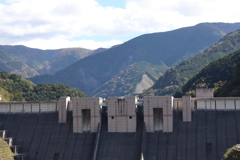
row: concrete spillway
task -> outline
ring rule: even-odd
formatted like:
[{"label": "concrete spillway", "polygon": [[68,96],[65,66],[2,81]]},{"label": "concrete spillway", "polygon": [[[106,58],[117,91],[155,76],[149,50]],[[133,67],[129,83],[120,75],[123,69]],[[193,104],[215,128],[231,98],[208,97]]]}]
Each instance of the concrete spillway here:
[{"label": "concrete spillway", "polygon": [[[150,133],[146,133],[144,140],[142,137],[143,117],[137,115],[137,132],[133,133],[111,133],[107,132],[107,119],[102,118],[102,127],[96,159],[101,160],[123,160],[136,160],[140,158],[141,152],[141,144],[144,144],[143,150],[144,156],[144,160],[156,160],[160,159],[165,160],[216,160],[221,159],[227,148],[240,143],[240,110],[232,111],[199,110],[192,112],[192,122],[182,122],[182,111],[173,111],[173,132],[169,133],[164,133],[161,131]],[[27,160],[91,160],[95,141],[96,133],[72,133],[73,124],[72,123],[72,115],[69,111],[68,116],[67,123],[58,123],[57,113],[23,114],[0,114],[0,130],[7,130],[7,137],[14,137],[14,145],[20,146],[19,153],[24,153]]]},{"label": "concrete spillway", "polygon": [[107,132],[107,116],[105,115],[102,116],[102,123],[101,134],[99,144],[99,148],[96,160],[138,160],[140,159],[141,151],[142,135],[143,123],[143,116],[139,114],[137,116],[137,132],[135,133],[111,133]]}]

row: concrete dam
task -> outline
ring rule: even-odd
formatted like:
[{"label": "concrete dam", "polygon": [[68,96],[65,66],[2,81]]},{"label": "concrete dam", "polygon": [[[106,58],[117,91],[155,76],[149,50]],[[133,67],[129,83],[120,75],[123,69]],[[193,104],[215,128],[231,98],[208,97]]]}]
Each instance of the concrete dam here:
[{"label": "concrete dam", "polygon": [[58,101],[16,102],[0,102],[0,136],[7,142],[16,155],[14,159],[25,160],[220,160],[228,148],[240,143],[240,97],[213,97],[213,90],[204,88],[206,89],[196,89],[196,97],[184,96],[181,98],[174,98],[170,96],[150,96],[139,99],[136,97],[111,97],[107,99],[103,99],[98,97],[80,98],[61,97]]}]

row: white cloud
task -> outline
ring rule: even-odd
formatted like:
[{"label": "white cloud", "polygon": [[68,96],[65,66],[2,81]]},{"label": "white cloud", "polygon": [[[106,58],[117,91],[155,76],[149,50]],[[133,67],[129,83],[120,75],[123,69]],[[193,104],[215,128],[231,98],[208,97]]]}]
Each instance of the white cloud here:
[{"label": "white cloud", "polygon": [[123,43],[122,41],[116,40],[102,41],[86,40],[70,41],[68,40],[64,37],[56,37],[54,38],[46,39],[42,39],[38,38],[28,41],[20,41],[16,43],[13,44],[16,45],[21,45],[30,46],[33,48],[50,49],[69,48],[81,47],[84,46],[84,48],[90,49],[94,49],[102,47],[104,48],[108,48],[114,45]]},{"label": "white cloud", "polygon": [[[152,0],[126,0],[126,8],[103,7],[95,0],[38,0],[6,0],[6,4],[0,4],[0,15],[1,19],[0,24],[0,44],[21,44],[33,47],[47,49],[67,47],[82,47],[87,48],[112,46],[115,43],[120,43],[121,41],[115,39],[120,39],[124,36],[135,33],[142,33],[166,31],[203,22],[235,22],[239,21],[240,10],[238,8],[239,4],[238,0],[201,0],[196,1],[188,0],[170,0],[166,1]],[[88,40],[70,41],[73,37],[89,37],[90,38],[96,36],[109,36],[109,40]]]}]

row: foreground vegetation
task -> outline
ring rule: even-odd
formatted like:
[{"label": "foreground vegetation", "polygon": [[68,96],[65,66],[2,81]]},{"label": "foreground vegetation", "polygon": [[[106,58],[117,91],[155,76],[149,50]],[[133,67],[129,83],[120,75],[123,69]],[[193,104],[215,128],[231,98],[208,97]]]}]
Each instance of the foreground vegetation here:
[{"label": "foreground vegetation", "polygon": [[9,160],[14,160],[13,155],[14,157],[14,155],[6,142],[1,138],[0,139],[0,159]]},{"label": "foreground vegetation", "polygon": [[229,148],[223,156],[223,159],[221,160],[239,160],[240,158],[240,147],[236,145],[236,146],[231,147],[233,148]]},{"label": "foreground vegetation", "polygon": [[15,74],[10,74],[6,72],[2,71],[0,73],[0,93],[2,96],[2,101],[36,101],[53,100],[57,100],[62,96],[79,97],[83,97],[88,96],[75,88],[69,87],[65,85],[57,83],[55,84],[50,84],[52,83],[46,84],[39,84],[37,85],[28,80],[22,78],[22,77]]}]

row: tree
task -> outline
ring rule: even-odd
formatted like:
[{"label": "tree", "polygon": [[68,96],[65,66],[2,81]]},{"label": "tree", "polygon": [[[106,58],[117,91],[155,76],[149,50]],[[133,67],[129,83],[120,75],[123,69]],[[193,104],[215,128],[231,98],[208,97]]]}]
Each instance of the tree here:
[{"label": "tree", "polygon": [[224,154],[222,160],[239,160],[240,158],[240,145],[236,145],[231,148],[227,149],[226,153]]}]

